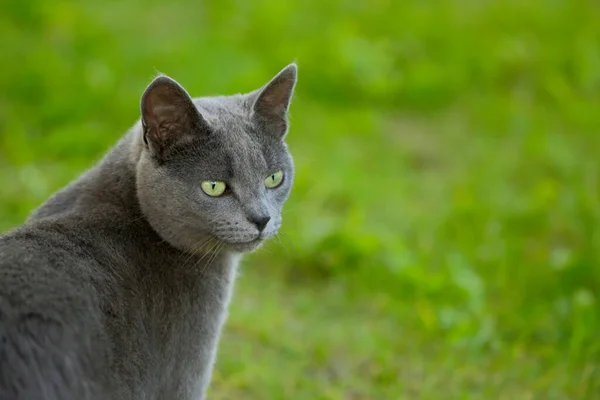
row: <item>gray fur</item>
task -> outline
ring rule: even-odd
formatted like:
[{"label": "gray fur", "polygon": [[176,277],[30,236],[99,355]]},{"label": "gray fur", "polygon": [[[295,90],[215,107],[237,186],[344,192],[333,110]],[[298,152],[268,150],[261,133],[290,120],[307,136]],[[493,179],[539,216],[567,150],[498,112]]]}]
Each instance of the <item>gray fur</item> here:
[{"label": "gray fur", "polygon": [[[283,140],[287,130],[287,110],[296,80],[296,66],[292,63],[261,89],[245,95],[192,99],[175,81],[163,76],[154,79],[141,98],[142,118],[97,165],[52,197],[31,215],[27,223],[0,237],[0,400],[40,399],[160,399],[195,400],[204,399],[241,254],[253,250],[276,233],[281,224],[281,209],[289,194],[293,179],[293,161]],[[201,180],[226,181],[232,190],[221,197],[210,197],[199,189]],[[279,169],[285,172],[283,183],[275,189],[266,189],[264,179]],[[255,220],[270,217],[265,229],[259,232]]]}]

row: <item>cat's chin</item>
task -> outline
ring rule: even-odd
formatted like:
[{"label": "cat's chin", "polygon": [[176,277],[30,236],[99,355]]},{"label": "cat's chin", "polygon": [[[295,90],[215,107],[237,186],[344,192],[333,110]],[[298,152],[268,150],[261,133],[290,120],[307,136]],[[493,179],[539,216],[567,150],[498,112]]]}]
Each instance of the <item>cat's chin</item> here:
[{"label": "cat's chin", "polygon": [[236,243],[228,243],[228,247],[233,251],[239,253],[246,253],[251,252],[256,250],[264,243],[264,239],[260,237],[248,242]]}]

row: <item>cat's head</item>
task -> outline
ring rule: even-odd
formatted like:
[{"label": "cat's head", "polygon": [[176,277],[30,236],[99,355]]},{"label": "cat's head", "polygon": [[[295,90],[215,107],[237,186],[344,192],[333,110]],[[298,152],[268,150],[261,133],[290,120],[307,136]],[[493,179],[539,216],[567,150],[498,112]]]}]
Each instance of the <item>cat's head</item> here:
[{"label": "cat's head", "polygon": [[137,191],[142,210],[149,222],[161,237],[176,247],[188,251],[209,251],[219,245],[238,252],[255,250],[264,240],[276,234],[282,223],[282,208],[290,192],[294,175],[293,161],[284,140],[288,127],[287,115],[297,76],[297,66],[291,63],[263,87],[248,94],[194,99],[175,81],[165,76],[158,77],[148,87],[141,98],[142,128],[138,138],[141,151],[137,163]]}]

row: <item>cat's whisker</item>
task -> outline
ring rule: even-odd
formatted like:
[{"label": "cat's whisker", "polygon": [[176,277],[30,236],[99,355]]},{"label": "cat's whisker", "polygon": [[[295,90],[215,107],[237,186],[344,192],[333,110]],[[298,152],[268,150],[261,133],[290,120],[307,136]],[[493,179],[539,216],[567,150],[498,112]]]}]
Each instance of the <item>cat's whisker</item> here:
[{"label": "cat's whisker", "polygon": [[184,252],[178,257],[177,262],[181,261],[181,259],[187,255],[187,257],[183,263],[181,264],[183,265],[187,264],[191,258],[198,254],[200,250],[211,238],[209,237],[208,239],[204,238],[200,240],[193,245],[189,248],[188,252]]},{"label": "cat's whisker", "polygon": [[286,251],[286,256],[287,254],[288,258],[293,258],[297,256],[296,248],[294,244],[286,233],[282,231],[281,231],[277,233],[277,238]]},{"label": "cat's whisker", "polygon": [[300,209],[304,208],[305,207],[301,205],[297,205],[293,207],[286,207],[282,210],[282,214],[286,214],[290,212],[294,212]]},{"label": "cat's whisker", "polygon": [[274,235],[280,245],[281,245],[285,252],[288,257],[289,255],[289,251],[287,247],[283,242],[280,237],[278,233],[277,233]]},{"label": "cat's whisker", "polygon": [[213,258],[210,260],[209,261],[206,268],[209,268],[212,263],[214,263],[215,260],[225,245],[225,243],[223,242],[221,242],[220,246],[215,250]]},{"label": "cat's whisker", "polygon": [[183,265],[187,264],[192,257],[198,254],[213,240],[212,236],[207,237],[209,238],[204,238],[195,243],[190,249],[190,253],[191,253],[188,258],[184,261]]},{"label": "cat's whisker", "polygon": [[298,254],[296,254],[296,250],[292,240],[290,239],[289,234],[287,234],[281,227],[277,235],[279,236],[280,235],[282,240],[285,240],[287,243],[291,251],[293,257],[294,257]]},{"label": "cat's whisker", "polygon": [[206,245],[201,251],[204,252],[204,253],[200,259],[201,260],[205,258],[206,256],[210,256],[219,245],[221,240],[214,238],[212,240],[211,238],[211,243]]},{"label": "cat's whisker", "polygon": [[273,255],[273,251],[272,251],[265,247],[263,247],[259,250],[262,252],[264,252],[271,255],[272,253]]},{"label": "cat's whisker", "polygon": [[[220,243],[220,242],[217,238],[215,243],[211,242],[210,247],[193,265],[188,271],[188,272],[192,272],[207,256],[211,255],[211,253]],[[205,246],[209,248],[209,245]]]},{"label": "cat's whisker", "polygon": [[217,245],[215,250],[214,251],[212,256],[208,261],[202,270],[199,275],[199,278],[203,275],[205,271],[209,268],[211,264],[216,258],[220,250],[224,247],[225,243],[225,242],[220,241]]}]

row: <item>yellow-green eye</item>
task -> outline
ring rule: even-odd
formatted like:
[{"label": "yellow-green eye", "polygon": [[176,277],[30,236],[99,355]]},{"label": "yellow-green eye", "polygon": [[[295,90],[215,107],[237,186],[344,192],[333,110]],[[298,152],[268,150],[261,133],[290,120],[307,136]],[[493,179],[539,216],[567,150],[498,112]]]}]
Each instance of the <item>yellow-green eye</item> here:
[{"label": "yellow-green eye", "polygon": [[202,181],[201,186],[202,190],[208,195],[213,197],[217,197],[222,195],[225,191],[226,189],[226,185],[224,182],[218,181]]},{"label": "yellow-green eye", "polygon": [[265,184],[267,188],[275,188],[280,185],[283,179],[283,172],[280,170],[268,176],[265,180]]}]

